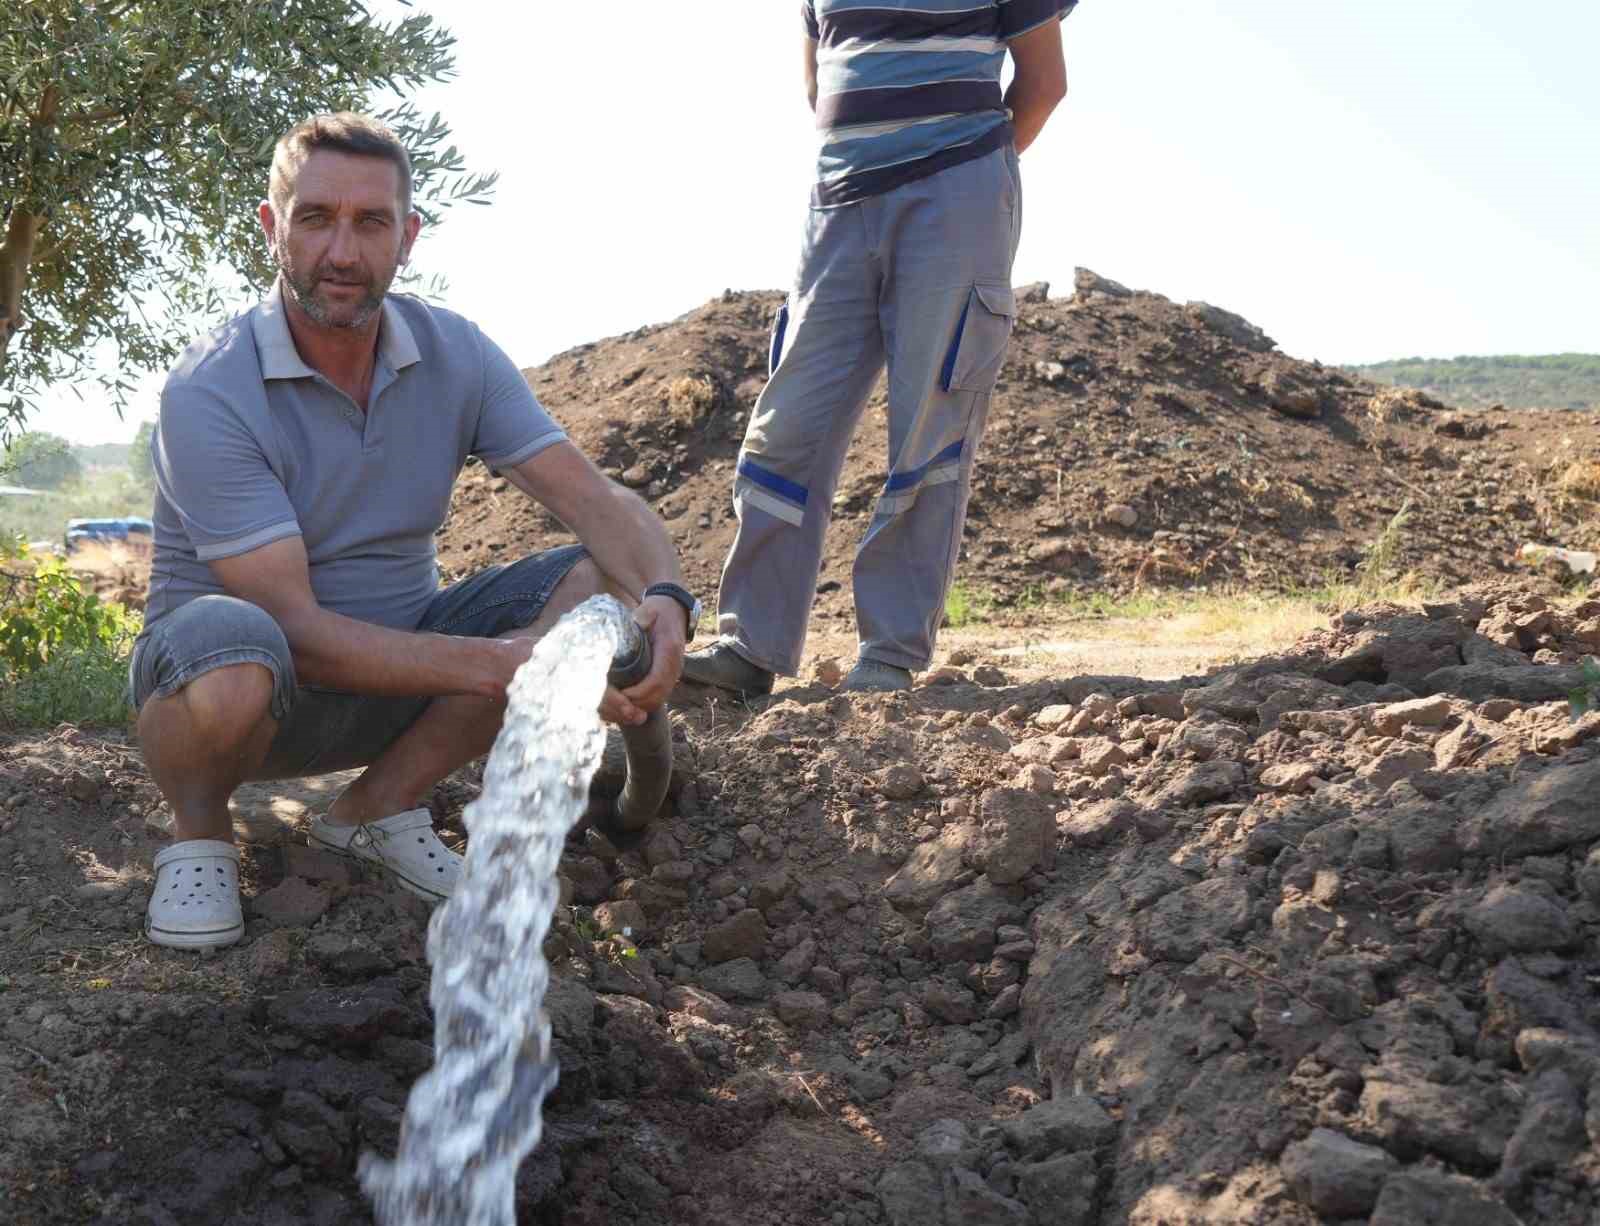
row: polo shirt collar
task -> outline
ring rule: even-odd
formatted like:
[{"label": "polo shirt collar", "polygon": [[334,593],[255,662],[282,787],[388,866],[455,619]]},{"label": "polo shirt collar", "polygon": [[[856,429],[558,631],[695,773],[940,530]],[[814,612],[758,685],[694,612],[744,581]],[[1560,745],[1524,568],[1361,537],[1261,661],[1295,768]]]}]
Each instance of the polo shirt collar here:
[{"label": "polo shirt collar", "polygon": [[[282,380],[314,377],[316,372],[305,363],[298,353],[288,326],[280,278],[253,313],[252,328],[258,351],[263,378],[267,380]],[[386,295],[382,304],[378,356],[380,363],[394,372],[421,360],[413,333],[390,297]]]}]

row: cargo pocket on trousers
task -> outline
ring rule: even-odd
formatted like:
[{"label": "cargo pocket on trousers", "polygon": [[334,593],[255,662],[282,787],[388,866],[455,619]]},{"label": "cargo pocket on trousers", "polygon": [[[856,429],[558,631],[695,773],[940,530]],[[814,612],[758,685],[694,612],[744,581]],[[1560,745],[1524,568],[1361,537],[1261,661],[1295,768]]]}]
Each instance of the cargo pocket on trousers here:
[{"label": "cargo pocket on trousers", "polygon": [[771,331],[769,358],[769,378],[775,373],[781,361],[789,316],[789,308],[786,302],[776,314]]},{"label": "cargo pocket on trousers", "polygon": [[943,390],[985,393],[992,391],[1001,369],[1016,313],[1015,300],[1011,287],[992,284],[976,284],[973,289],[952,341],[942,370],[940,383]]}]

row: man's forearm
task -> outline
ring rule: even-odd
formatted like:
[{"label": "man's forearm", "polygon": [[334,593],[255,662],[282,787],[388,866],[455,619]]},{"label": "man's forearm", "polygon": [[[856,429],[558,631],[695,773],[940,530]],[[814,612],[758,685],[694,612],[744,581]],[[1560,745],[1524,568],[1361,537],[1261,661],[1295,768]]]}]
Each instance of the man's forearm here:
[{"label": "man's forearm", "polygon": [[804,44],[804,68],[805,82],[809,106],[812,111],[816,110],[818,95],[818,41],[807,37]]},{"label": "man's forearm", "polygon": [[682,574],[676,550],[664,523],[641,497],[613,483],[608,499],[592,508],[592,514],[573,528],[601,571],[637,601],[647,586],[659,582],[682,583]]},{"label": "man's forearm", "polygon": [[642,498],[605,476],[570,443],[562,442],[505,471],[509,479],[532,500],[556,516],[578,537],[613,590],[641,604],[641,617],[653,622],[648,611],[660,605],[662,610],[675,603],[665,596],[641,600],[646,587],[657,582],[681,583],[681,571],[672,540],[663,522]]},{"label": "man's forearm", "polygon": [[1055,109],[1068,90],[1060,21],[1047,21],[1010,42],[1010,51],[1015,67],[1015,75],[1004,102],[1012,114],[1015,147],[1019,153],[1027,149],[1040,134]]},{"label": "man's forearm", "polygon": [[1015,146],[1019,154],[1026,150],[1038,137],[1056,108],[1065,96],[1065,83],[1023,81],[1019,79],[1014,81],[1005,98],[1005,103],[1012,116]]},{"label": "man's forearm", "polygon": [[298,682],[338,691],[379,696],[437,696],[462,694],[502,698],[505,670],[498,660],[499,646],[492,640],[400,631],[353,619],[319,607],[279,619],[292,653]]}]

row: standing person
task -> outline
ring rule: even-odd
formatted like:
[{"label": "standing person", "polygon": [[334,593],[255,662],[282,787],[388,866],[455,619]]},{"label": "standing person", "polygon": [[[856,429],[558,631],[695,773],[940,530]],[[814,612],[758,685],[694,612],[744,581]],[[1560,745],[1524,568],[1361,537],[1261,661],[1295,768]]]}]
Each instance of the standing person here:
[{"label": "standing person", "polygon": [[[889,476],[852,570],[860,655],[843,688],[861,691],[905,689],[929,662],[961,541],[974,458],[1015,316],[1011,279],[1022,208],[1017,156],[1035,140],[1067,89],[1060,24],[1077,0],[918,0],[915,7],[850,0],[804,0],[806,82],[823,140],[797,280],[773,327],[770,381],[754,409],[739,459],[733,497],[740,525],[721,580],[717,643],[685,657],[684,677],[746,695],[768,693],[775,675],[798,671],[836,481],[868,394],[887,363]],[[1001,71],[1008,52],[1015,67],[1013,83],[1002,96]]]},{"label": "standing person", "polygon": [[[411,892],[435,902],[453,892],[462,859],[439,843],[423,798],[438,780],[492,747],[512,676],[560,615],[600,591],[628,601],[653,642],[654,669],[633,689],[607,692],[600,714],[615,723],[641,724],[675,684],[694,613],[666,527],[641,499],[607,479],[566,439],[506,355],[465,318],[388,290],[419,234],[408,153],[388,128],[361,115],[315,116],[278,142],[260,221],[280,272],[264,302],[190,346],[166,381],[151,451],[156,475],[155,548],[145,626],[129,664],[138,735],[151,775],[175,813],[175,842],[158,854],[145,932],[157,944],[186,948],[231,944],[244,932],[228,798],[241,782],[367,768],[309,828],[314,847],[378,864]],[[441,589],[434,546],[457,474],[470,454],[493,466],[571,528],[580,542],[484,571]]]}]

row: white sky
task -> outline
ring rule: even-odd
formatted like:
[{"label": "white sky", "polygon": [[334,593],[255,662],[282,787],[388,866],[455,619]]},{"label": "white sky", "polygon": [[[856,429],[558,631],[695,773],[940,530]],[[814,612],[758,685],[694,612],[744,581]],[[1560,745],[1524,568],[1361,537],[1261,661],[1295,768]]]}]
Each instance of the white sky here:
[{"label": "white sky", "polygon": [[[1246,315],[1295,355],[1331,363],[1476,353],[1600,351],[1600,159],[1594,154],[1600,130],[1600,7],[1591,0],[1347,0],[1336,6],[1269,0],[1083,0],[1065,26],[1071,95],[1024,162],[1025,222],[1016,283],[1047,280],[1069,293],[1074,265],[1179,299],[1202,298]],[[698,0],[693,4],[628,4],[601,30],[588,6],[485,0],[417,0],[458,35],[459,78],[422,96],[423,108],[443,112],[471,166],[503,175],[492,207],[455,210],[418,244],[417,266],[450,278],[449,305],[474,318],[524,366],[568,347],[674,317],[725,289],[783,288],[794,269],[815,144],[801,85],[799,7],[793,0]],[[154,405],[154,377],[128,419],[62,394],[29,423],[81,442],[126,441]]]}]

